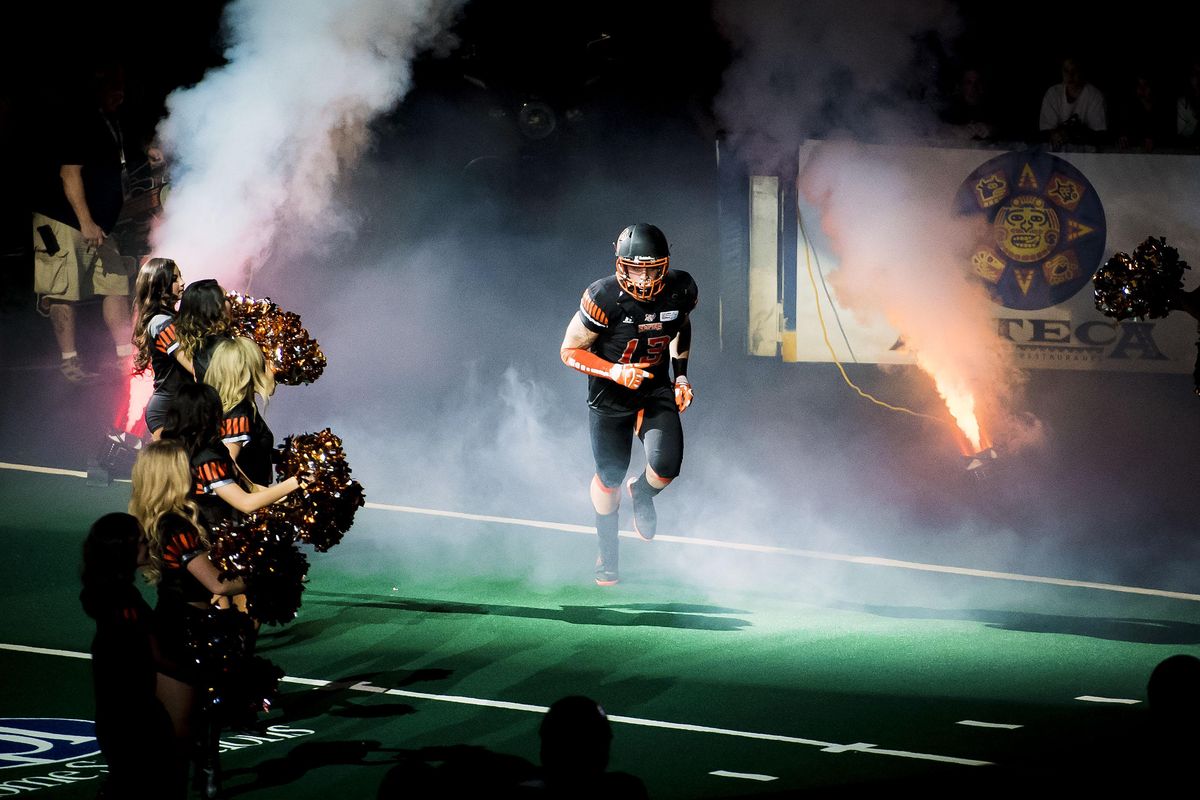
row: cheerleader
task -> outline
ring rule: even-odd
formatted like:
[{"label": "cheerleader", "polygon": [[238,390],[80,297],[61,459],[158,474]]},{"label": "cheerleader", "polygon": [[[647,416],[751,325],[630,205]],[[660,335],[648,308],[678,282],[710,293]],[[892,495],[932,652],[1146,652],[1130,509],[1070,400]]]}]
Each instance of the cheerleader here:
[{"label": "cheerleader", "polygon": [[225,291],[215,279],[203,279],[187,285],[182,294],[176,326],[180,349],[192,366],[192,372],[197,381],[203,381],[212,349],[219,340],[233,336],[233,325],[231,315],[231,306]]},{"label": "cheerleader", "polygon": [[227,449],[219,438],[222,413],[220,397],[214,388],[205,383],[181,386],[168,413],[168,420],[162,438],[180,441],[189,454],[194,481],[194,499],[208,525],[232,517],[234,511],[249,514],[283,498],[301,486],[296,476],[268,486],[250,486],[251,492],[238,483],[239,473]]},{"label": "cheerleader", "polygon": [[190,358],[181,351],[176,329],[175,309],[184,290],[184,286],[179,268],[174,261],[164,258],[151,258],[140,268],[135,284],[135,332],[131,340],[136,350],[134,373],[140,375],[152,368],[154,390],[144,412],[147,427],[156,441],[164,424],[166,411],[175,392],[183,382],[192,380],[192,366]]},{"label": "cheerleader", "polygon": [[[173,788],[185,790],[188,756],[197,720],[199,692],[210,683],[196,665],[191,639],[204,627],[203,617],[213,595],[232,595],[246,591],[243,579],[224,580],[209,558],[205,531],[198,522],[198,509],[192,498],[193,481],[188,455],[179,441],[161,440],[145,446],[133,467],[130,512],[143,527],[149,558],[144,572],[149,582],[157,585],[158,598],[154,616],[154,630],[159,652],[157,670],[157,696],[169,715],[175,736],[176,748]],[[210,786],[214,782],[215,767],[209,769]]]},{"label": "cheerleader", "polygon": [[217,390],[221,402],[222,414],[220,437],[232,459],[255,485],[265,485],[271,483],[274,438],[256,403],[256,395],[268,402],[275,389],[275,380],[261,349],[254,341],[245,337],[220,340],[213,349],[210,362],[203,381]]}]

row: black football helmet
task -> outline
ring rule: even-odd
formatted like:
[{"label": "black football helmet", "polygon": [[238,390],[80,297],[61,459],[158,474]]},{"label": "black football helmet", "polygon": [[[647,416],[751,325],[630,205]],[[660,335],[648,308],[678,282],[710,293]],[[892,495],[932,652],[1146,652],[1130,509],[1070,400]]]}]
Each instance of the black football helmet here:
[{"label": "black football helmet", "polygon": [[669,264],[669,248],[665,235],[654,225],[641,223],[628,226],[622,230],[614,244],[616,259],[616,275],[621,288],[639,302],[653,299],[663,289]]}]

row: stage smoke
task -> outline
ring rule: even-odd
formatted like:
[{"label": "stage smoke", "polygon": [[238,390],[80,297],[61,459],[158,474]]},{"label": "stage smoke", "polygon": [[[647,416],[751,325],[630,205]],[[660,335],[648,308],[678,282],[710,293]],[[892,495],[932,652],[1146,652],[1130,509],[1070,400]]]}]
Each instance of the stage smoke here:
[{"label": "stage smoke", "polygon": [[232,287],[250,290],[250,275],[281,239],[317,244],[330,231],[353,228],[351,209],[339,207],[332,198],[339,177],[356,162],[369,142],[368,122],[400,101],[410,88],[410,63],[418,52],[435,44],[461,4],[461,0],[300,0],[288,3],[262,3],[239,0],[228,7],[224,19],[227,31],[226,65],[211,71],[198,85],[176,91],[167,99],[168,115],[158,132],[171,164],[172,192],[154,236],[154,251],[177,260],[190,275],[211,276]]}]

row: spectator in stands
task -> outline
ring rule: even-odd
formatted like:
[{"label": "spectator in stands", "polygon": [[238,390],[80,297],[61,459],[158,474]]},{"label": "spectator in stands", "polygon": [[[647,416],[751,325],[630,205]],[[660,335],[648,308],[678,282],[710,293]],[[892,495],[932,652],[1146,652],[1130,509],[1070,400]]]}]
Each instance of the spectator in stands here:
[{"label": "spectator in stands", "polygon": [[967,66],[961,73],[953,91],[939,115],[941,120],[963,139],[976,142],[992,140],[996,137],[997,127],[995,110],[986,90],[986,86],[982,72],[977,67]]},{"label": "spectator in stands", "polygon": [[1195,59],[1190,64],[1184,88],[1176,103],[1176,131],[1179,146],[1188,149],[1200,148],[1200,102],[1200,59]]},{"label": "spectator in stands", "polygon": [[1107,111],[1104,97],[1100,90],[1087,81],[1083,63],[1076,57],[1066,57],[1061,62],[1062,82],[1051,86],[1044,95],[1039,118],[1039,126],[1042,136],[1055,150],[1070,149],[1093,149],[1102,142],[1108,131]]},{"label": "spectator in stands", "polygon": [[1156,82],[1146,69],[1137,73],[1129,93],[1123,97],[1120,107],[1117,143],[1119,149],[1127,151],[1152,152],[1169,144],[1174,137],[1171,108],[1160,97]]}]

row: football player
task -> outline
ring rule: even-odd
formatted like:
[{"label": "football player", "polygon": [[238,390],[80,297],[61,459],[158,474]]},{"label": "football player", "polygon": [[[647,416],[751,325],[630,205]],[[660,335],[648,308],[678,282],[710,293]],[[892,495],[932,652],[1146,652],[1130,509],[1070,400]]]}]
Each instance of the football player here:
[{"label": "football player", "polygon": [[[661,229],[643,222],[622,229],[615,243],[616,273],[591,284],[583,294],[578,312],[571,318],[560,350],[564,364],[588,375],[589,432],[596,468],[590,489],[599,543],[595,580],[606,587],[618,582],[618,509],[622,494],[630,497],[635,531],[647,542],[655,536],[657,522],[653,498],[678,476],[683,456],[683,435],[679,415],[691,404],[694,393],[687,377],[691,332],[689,317],[698,301],[697,286],[688,273],[669,269],[669,246]],[[643,442],[647,464],[645,471],[626,480],[634,434]]]}]

